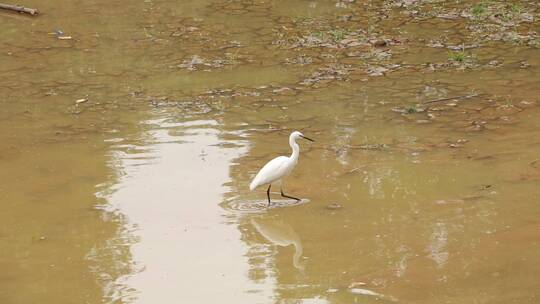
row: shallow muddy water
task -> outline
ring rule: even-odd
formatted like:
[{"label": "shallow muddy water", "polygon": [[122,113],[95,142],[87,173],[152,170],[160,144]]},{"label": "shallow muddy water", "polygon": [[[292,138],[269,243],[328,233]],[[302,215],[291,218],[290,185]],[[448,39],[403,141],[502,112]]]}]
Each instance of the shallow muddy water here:
[{"label": "shallow muddy water", "polygon": [[[0,303],[399,303],[537,303],[540,296],[540,107],[539,4],[535,1],[504,2],[446,1],[164,1],[149,0],[119,4],[100,1],[77,3],[26,1],[26,6],[39,8],[43,15],[33,18],[0,11],[0,182]],[[304,199],[300,205],[281,199],[276,186],[272,208],[266,208],[265,188],[250,193],[248,185],[259,168],[272,157],[289,154],[288,135],[298,129],[317,142],[302,142],[299,164],[284,184],[286,192]]]}]

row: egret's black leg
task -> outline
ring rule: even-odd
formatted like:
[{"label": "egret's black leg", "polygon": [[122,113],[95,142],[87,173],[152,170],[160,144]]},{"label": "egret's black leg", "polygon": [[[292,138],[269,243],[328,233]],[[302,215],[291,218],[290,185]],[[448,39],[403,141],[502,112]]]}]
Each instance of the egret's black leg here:
[{"label": "egret's black leg", "polygon": [[271,184],[270,184],[267,190],[268,206],[272,205],[271,204],[270,196],[270,192]]},{"label": "egret's black leg", "polygon": [[281,189],[281,196],[284,197],[292,199],[295,199],[297,201],[301,201],[301,199],[294,197],[284,194],[282,188]]}]

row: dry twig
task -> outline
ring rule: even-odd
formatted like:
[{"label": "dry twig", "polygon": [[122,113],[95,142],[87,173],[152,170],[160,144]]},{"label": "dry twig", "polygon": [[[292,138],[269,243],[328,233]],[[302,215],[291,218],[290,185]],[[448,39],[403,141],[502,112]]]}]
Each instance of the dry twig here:
[{"label": "dry twig", "polygon": [[427,104],[444,101],[452,100],[456,100],[472,98],[480,95],[478,94],[469,94],[471,95],[466,95],[451,97],[444,98],[433,100],[431,100],[424,103]]},{"label": "dry twig", "polygon": [[4,4],[0,3],[0,9],[2,9],[14,11],[22,13],[26,13],[32,15],[38,15],[38,13],[39,13],[37,9],[22,7],[24,6],[14,5]]}]

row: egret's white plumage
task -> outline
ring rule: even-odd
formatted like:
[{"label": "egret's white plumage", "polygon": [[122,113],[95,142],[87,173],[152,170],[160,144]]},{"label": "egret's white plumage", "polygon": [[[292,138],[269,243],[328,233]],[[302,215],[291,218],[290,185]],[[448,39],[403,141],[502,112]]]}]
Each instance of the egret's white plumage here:
[{"label": "egret's white plumage", "polygon": [[[296,140],[301,137],[311,141],[314,141],[306,137],[300,132],[295,131],[290,134],[289,143],[292,149],[292,153],[290,157],[282,156],[277,157],[268,162],[257,174],[250,184],[250,190],[252,191],[262,185],[270,185],[267,192],[268,198],[269,205],[270,203],[269,191],[272,183],[279,182],[291,172],[297,164],[300,150]],[[282,196],[300,200],[297,198],[291,197],[286,195],[281,191]]]},{"label": "egret's white plumage", "polygon": [[275,158],[266,164],[258,173],[253,180],[250,185],[250,190],[252,191],[261,185],[270,184],[279,180],[286,176],[291,172],[295,164],[289,164],[293,161],[288,157],[284,156],[280,156]]}]

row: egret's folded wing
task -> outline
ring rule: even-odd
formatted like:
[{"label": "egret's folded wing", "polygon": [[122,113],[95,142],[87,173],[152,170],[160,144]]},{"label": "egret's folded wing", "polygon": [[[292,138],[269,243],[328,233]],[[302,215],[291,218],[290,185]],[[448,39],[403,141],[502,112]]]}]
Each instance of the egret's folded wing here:
[{"label": "egret's folded wing", "polygon": [[253,180],[250,185],[250,190],[253,190],[259,186],[266,184],[271,183],[281,178],[285,175],[286,171],[286,165],[288,161],[288,157],[284,156],[280,156],[275,158],[266,164],[257,174]]}]

